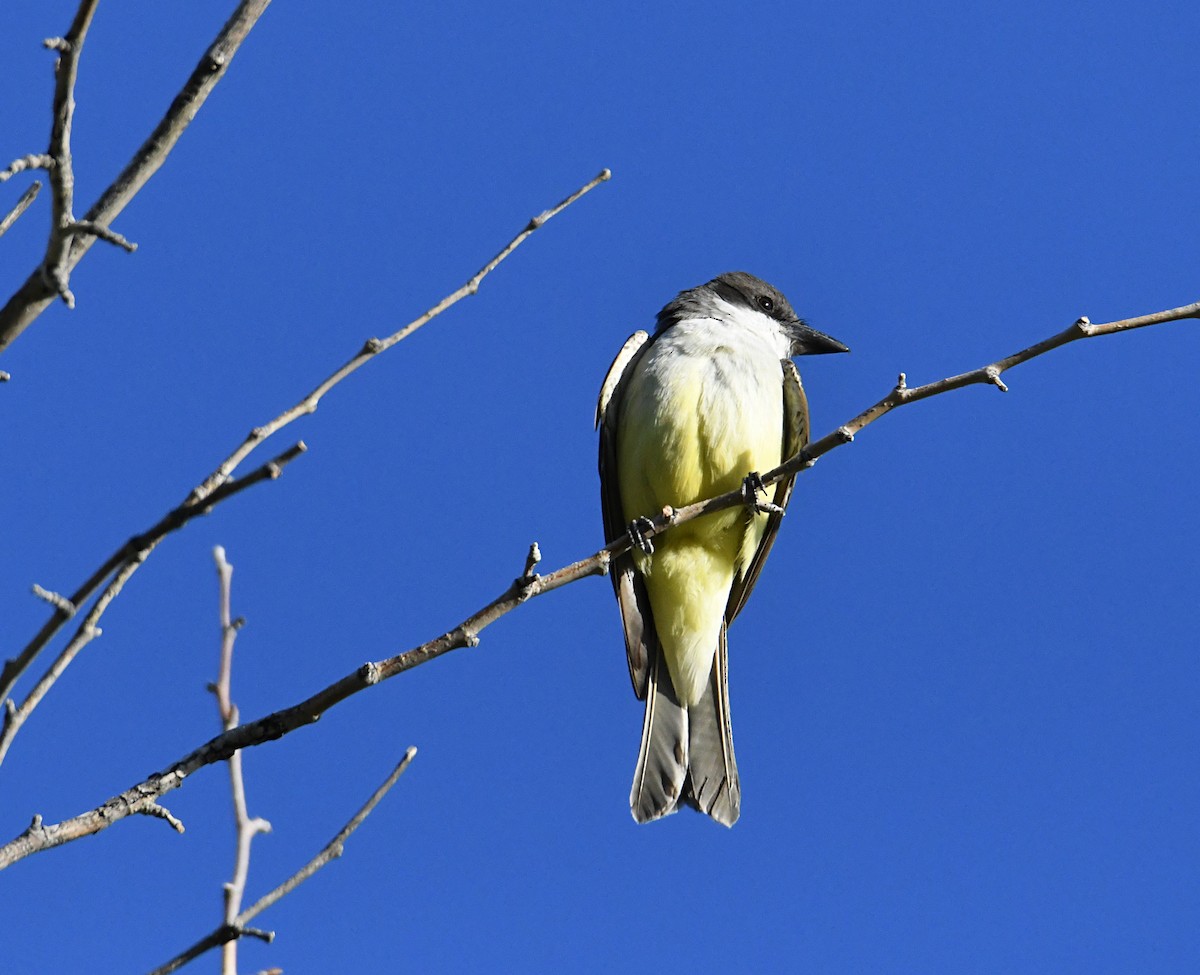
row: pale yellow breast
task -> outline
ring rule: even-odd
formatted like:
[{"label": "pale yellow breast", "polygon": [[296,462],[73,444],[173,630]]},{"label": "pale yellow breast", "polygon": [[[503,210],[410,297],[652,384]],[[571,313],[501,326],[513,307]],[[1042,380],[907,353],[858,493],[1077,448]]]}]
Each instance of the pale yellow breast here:
[{"label": "pale yellow breast", "polygon": [[[774,350],[751,347],[736,354],[718,341],[699,345],[693,335],[687,348],[656,344],[639,363],[625,391],[618,428],[618,479],[625,518],[658,514],[666,504],[677,507],[738,488],[749,471],[766,472],[780,462],[782,438],[782,371]],[[680,525],[656,541],[653,557],[634,555],[644,575],[658,633],[676,691],[684,705],[699,701],[709,676],[730,589],[760,541],[767,520],[739,506]]]}]

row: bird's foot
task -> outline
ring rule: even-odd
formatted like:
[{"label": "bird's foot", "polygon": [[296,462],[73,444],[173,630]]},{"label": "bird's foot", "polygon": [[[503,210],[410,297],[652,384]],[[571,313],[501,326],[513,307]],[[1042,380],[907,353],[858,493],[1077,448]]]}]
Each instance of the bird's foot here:
[{"label": "bird's foot", "polygon": [[743,480],[742,491],[746,506],[759,513],[784,515],[784,509],[778,505],[768,501],[759,501],[759,495],[767,495],[767,489],[760,474],[756,472],[752,472]]},{"label": "bird's foot", "polygon": [[651,539],[645,534],[653,529],[653,522],[648,518],[643,516],[635,519],[628,525],[627,532],[632,546],[648,556],[653,554],[654,549]]}]

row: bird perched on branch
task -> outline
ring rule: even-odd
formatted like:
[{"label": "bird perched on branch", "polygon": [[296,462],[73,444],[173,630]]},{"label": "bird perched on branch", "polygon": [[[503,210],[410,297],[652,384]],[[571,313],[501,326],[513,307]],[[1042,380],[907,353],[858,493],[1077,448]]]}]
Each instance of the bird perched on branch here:
[{"label": "bird perched on branch", "polygon": [[[740,788],[733,749],[727,682],[727,626],[743,608],[772,545],[791,492],[794,475],[777,483],[766,502],[760,475],[798,453],[808,443],[808,405],[792,356],[850,351],[841,342],[808,326],[776,288],[746,272],[731,272],[679,294],[659,312],[653,336],[639,330],[624,345],[603,382],[596,414],[600,435],[599,467],[606,539],[631,536],[632,550],[612,561],[611,574],[623,624],[631,680],[636,694],[646,702],[641,745],[630,800],[633,818],[644,823],[674,812],[681,800],[729,827],[739,818]],[[737,489],[741,484],[747,503],[682,523],[653,540],[643,537],[650,516]]]}]

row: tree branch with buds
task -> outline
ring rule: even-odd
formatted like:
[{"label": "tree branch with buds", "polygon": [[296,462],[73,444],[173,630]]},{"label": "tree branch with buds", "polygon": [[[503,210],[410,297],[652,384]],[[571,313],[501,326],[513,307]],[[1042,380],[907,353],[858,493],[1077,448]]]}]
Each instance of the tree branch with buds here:
[{"label": "tree branch with buds", "polygon": [[[525,560],[522,573],[498,596],[452,628],[425,643],[394,656],[364,665],[298,704],[219,735],[170,766],[88,812],[49,827],[39,820],[0,850],[0,869],[35,852],[95,833],[132,814],[145,812],[144,807],[181,785],[189,775],[208,764],[227,759],[235,750],[272,741],[315,722],[328,710],[351,696],[456,649],[477,646],[484,628],[529,600],[589,576],[606,574],[612,559],[630,549],[630,537],[621,537],[589,556],[542,576],[533,572],[541,558],[535,542]],[[972,385],[991,385],[1007,390],[999,376],[1012,368],[1071,342],[1169,322],[1200,318],[1199,302],[1156,313],[1096,325],[1082,317],[1062,332],[988,365],[918,387],[908,387],[904,376],[886,396],[761,478],[766,486],[811,467],[819,457],[852,440],[862,429],[898,407]],[[679,508],[670,508],[646,518],[645,537],[654,537],[703,515],[747,503],[741,488],[722,495]]]}]

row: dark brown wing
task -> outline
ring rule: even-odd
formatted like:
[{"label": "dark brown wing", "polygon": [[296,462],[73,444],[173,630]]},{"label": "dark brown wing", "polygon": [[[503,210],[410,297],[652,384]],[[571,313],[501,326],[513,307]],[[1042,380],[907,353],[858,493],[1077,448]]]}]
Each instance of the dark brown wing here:
[{"label": "dark brown wing", "polygon": [[[789,358],[782,361],[782,392],[784,416],[782,447],[782,460],[790,459],[807,445],[809,434],[809,414],[807,401],[796,366]],[[766,529],[757,549],[745,570],[732,587],[726,609],[726,621],[730,624],[744,606],[755,584],[773,544],[782,519],[781,514],[770,514],[768,518]],[[795,474],[776,484],[773,502],[781,508],[786,508],[792,491]]]},{"label": "dark brown wing", "polygon": [[[596,410],[596,424],[599,429],[599,468],[603,519],[606,543],[625,535],[628,523],[622,508],[616,471],[616,434],[623,395],[622,380],[629,375],[640,357],[649,347],[649,335],[644,331],[638,331],[627,340],[611,366],[603,383]],[[657,648],[648,595],[630,554],[626,553],[613,560],[609,572],[622,617],[630,676],[636,696],[642,700],[646,694],[650,666]]]}]

